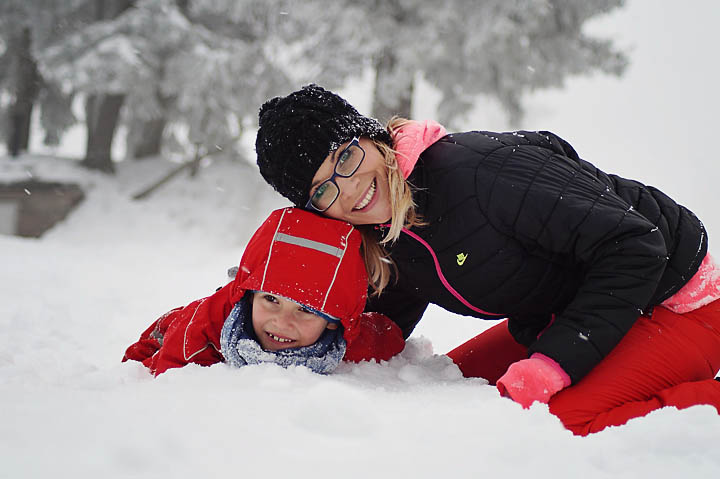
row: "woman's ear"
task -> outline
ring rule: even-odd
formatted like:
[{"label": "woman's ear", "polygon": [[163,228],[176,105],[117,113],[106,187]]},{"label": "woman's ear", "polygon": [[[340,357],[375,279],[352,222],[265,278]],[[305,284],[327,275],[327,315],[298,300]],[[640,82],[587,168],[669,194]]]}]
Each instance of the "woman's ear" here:
[{"label": "woman's ear", "polygon": [[326,328],[332,330],[334,330],[338,328],[338,324],[333,322],[327,322],[327,324]]}]

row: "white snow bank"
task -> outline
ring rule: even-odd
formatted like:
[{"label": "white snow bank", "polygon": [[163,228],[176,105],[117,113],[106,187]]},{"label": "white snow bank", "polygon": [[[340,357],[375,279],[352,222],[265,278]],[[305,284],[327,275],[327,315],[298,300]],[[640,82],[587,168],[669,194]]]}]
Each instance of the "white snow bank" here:
[{"label": "white snow bank", "polygon": [[293,474],[298,477],[339,474],[345,477],[479,477],[490,473],[554,478],[580,474],[584,477],[674,477],[690,473],[695,477],[710,477],[720,471],[720,455],[707,453],[718,443],[720,420],[712,407],[701,406],[682,411],[667,409],[587,438],[574,438],[543,405],[525,411],[479,379],[466,380],[446,357],[434,355],[430,337],[441,353],[483,329],[488,324],[432,310],[402,355],[384,364],[343,365],[335,375],[319,376],[303,368],[283,369],[271,364],[236,369],[220,364],[207,368],[191,366],[152,378],[139,363],[119,363],[125,349],[153,319],[169,309],[208,294],[226,281],[225,270],[239,260],[245,242],[268,211],[285,203],[260,183],[236,181],[243,175],[255,173],[243,166],[221,162],[201,171],[196,181],[176,180],[146,201],[134,202],[128,197],[167,165],[159,160],[145,164],[122,164],[118,182],[77,169],[61,161],[31,158],[11,164],[16,174],[31,167],[42,178],[74,178],[89,189],[86,201],[63,223],[39,240],[0,236],[3,269],[0,317],[0,461],[6,477],[207,477]]}]

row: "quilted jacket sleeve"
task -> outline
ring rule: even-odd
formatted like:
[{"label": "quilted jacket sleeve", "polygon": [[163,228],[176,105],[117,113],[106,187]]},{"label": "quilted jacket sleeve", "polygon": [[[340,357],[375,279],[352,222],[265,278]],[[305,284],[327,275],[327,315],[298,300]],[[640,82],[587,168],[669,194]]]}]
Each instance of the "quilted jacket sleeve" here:
[{"label": "quilted jacket sleeve", "polygon": [[478,199],[490,222],[497,230],[522,243],[528,251],[563,255],[579,266],[585,275],[576,295],[563,311],[558,312],[555,322],[529,347],[530,353],[539,352],[557,361],[575,382],[589,372],[620,341],[649,302],[664,271],[667,259],[666,245],[658,228],[617,195],[604,183],[582,168],[572,147],[551,133],[523,132],[515,135],[506,134],[498,139],[498,148],[487,155],[478,172]]}]

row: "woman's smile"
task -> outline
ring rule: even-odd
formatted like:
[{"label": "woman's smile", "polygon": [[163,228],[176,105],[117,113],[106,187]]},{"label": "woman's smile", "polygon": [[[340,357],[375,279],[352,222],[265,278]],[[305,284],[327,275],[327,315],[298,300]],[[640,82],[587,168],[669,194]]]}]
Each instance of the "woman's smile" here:
[{"label": "woman's smile", "polygon": [[373,179],[365,194],[363,198],[353,209],[357,211],[362,210],[370,205],[371,201],[375,198],[375,194],[377,190],[377,186],[376,179]]}]

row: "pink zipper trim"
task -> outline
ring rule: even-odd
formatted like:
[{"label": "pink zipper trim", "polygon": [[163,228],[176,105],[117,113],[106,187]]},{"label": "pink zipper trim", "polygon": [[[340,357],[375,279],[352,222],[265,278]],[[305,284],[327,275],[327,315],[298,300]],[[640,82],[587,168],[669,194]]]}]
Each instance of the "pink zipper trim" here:
[{"label": "pink zipper trim", "polygon": [[[486,311],[476,307],[471,304],[458,292],[452,287],[445,277],[441,269],[437,256],[431,246],[417,234],[403,227],[402,231],[416,240],[426,248],[432,256],[435,266],[437,275],[444,286],[450,293],[464,305],[470,309],[481,314],[492,316],[504,317],[506,315]],[[382,226],[388,227],[391,225],[387,224]]]}]

